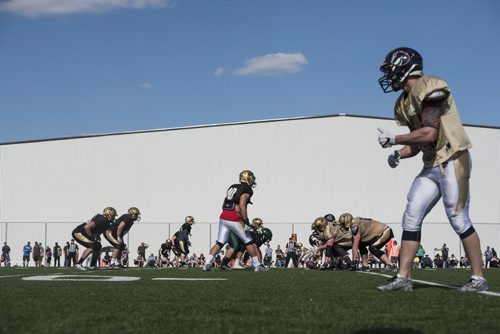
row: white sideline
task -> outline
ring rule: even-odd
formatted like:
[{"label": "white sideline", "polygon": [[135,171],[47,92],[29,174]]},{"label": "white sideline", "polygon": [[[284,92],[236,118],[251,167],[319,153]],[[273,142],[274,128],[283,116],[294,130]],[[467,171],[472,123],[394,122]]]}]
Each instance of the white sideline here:
[{"label": "white sideline", "polygon": [[175,281],[225,281],[228,279],[224,278],[154,278],[151,280],[156,280]]},{"label": "white sideline", "polygon": [[[426,281],[412,279],[412,282],[432,286],[436,286],[441,287],[458,290],[460,288],[459,287],[443,284]],[[500,293],[495,292],[491,291],[482,291],[476,293],[487,295],[489,296],[500,297]],[[390,275],[373,272],[361,272],[359,273],[375,275],[390,278],[394,276],[395,275]]]}]

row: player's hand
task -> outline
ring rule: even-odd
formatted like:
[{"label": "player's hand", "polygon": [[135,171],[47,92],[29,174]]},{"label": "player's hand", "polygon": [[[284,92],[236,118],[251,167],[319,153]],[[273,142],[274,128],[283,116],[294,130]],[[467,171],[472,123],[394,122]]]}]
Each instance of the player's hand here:
[{"label": "player's hand", "polygon": [[395,168],[399,165],[400,159],[400,154],[398,150],[395,150],[392,154],[388,156],[388,163],[391,168]]},{"label": "player's hand", "polygon": [[377,130],[379,131],[378,140],[382,148],[387,148],[392,146],[396,144],[395,139],[395,135],[388,131],[378,126]]}]

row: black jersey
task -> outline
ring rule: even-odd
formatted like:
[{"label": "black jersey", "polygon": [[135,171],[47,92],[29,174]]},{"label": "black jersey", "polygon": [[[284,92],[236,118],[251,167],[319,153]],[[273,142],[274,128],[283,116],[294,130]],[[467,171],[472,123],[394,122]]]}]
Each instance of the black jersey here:
[{"label": "black jersey", "polygon": [[180,240],[184,241],[188,241],[190,234],[192,226],[190,224],[186,223],[184,223],[181,227],[177,235],[177,238]]},{"label": "black jersey", "polygon": [[160,251],[163,256],[168,257],[170,254],[170,252],[172,249],[171,245],[167,244],[168,243],[165,243],[161,244],[161,251]]},{"label": "black jersey", "polygon": [[[250,195],[250,199],[253,194],[253,190],[252,187],[246,184],[242,183],[238,184],[234,184],[229,187],[226,193],[226,196],[223,203],[223,209],[226,210],[234,210],[236,204],[239,204],[241,196],[246,193]],[[248,203],[251,204],[251,202]]]},{"label": "black jersey", "polygon": [[130,214],[124,214],[118,218],[112,223],[111,228],[113,230],[117,231],[118,227],[121,222],[124,222],[125,224],[124,228],[123,228],[121,237],[127,233],[134,224],[134,220],[132,218]]},{"label": "black jersey", "polygon": [[[90,221],[95,223],[95,227],[91,229],[91,234],[94,235],[100,235],[110,227],[111,221],[107,219],[103,215],[99,214],[96,214]],[[85,222],[78,227],[79,228],[83,229],[86,224]]]}]

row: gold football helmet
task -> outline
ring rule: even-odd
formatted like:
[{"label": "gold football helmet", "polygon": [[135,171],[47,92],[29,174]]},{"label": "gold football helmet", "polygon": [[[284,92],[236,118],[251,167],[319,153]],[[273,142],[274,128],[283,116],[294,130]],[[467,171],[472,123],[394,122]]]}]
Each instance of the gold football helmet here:
[{"label": "gold football helmet", "polygon": [[256,178],[253,172],[249,170],[243,170],[239,175],[239,182],[242,183],[246,184],[252,187],[252,188],[256,186],[257,185],[256,180]]},{"label": "gold football helmet", "polygon": [[262,228],[263,224],[263,223],[262,219],[258,218],[254,218],[252,221],[252,227],[256,230],[260,230]]},{"label": "gold football helmet", "polygon": [[141,217],[139,216],[141,215],[140,210],[136,207],[132,207],[128,209],[128,213],[132,218],[133,219],[139,221]]},{"label": "gold football helmet", "polygon": [[112,207],[106,207],[103,211],[103,216],[108,220],[114,220],[114,219],[117,215],[117,214],[116,210]]},{"label": "gold football helmet", "polygon": [[190,216],[186,216],[185,219],[185,223],[187,223],[191,225],[192,225],[196,222],[195,221],[194,217],[189,215]]},{"label": "gold football helmet", "polygon": [[299,242],[298,244],[297,242],[297,248],[302,249],[303,245],[303,244]]},{"label": "gold football helmet", "polygon": [[339,218],[339,223],[346,228],[350,228],[351,224],[352,224],[353,216],[349,213],[343,213]]},{"label": "gold football helmet", "polygon": [[323,232],[325,229],[328,223],[326,219],[323,217],[320,217],[316,218],[311,227],[311,229],[319,232]]},{"label": "gold football helmet", "polygon": [[167,239],[166,242],[167,245],[172,245],[172,240],[171,239]]}]

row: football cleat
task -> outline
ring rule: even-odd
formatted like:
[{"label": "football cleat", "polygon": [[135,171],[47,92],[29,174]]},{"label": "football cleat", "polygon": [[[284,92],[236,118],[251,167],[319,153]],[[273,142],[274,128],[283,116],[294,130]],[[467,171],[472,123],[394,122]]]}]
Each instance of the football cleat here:
[{"label": "football cleat", "polygon": [[467,283],[462,287],[458,291],[465,292],[474,292],[487,291],[488,289],[488,285],[485,279],[477,277],[478,278],[471,278],[468,283]]},{"label": "football cleat", "polygon": [[412,291],[413,288],[411,279],[404,278],[402,277],[396,276],[394,280],[390,283],[386,285],[379,286],[377,289],[381,291]]},{"label": "football cleat", "polygon": [[220,266],[220,269],[223,270],[229,270],[233,269],[229,266],[224,264]]},{"label": "football cleat", "polygon": [[85,271],[87,270],[86,268],[81,265],[83,264],[76,264],[75,267],[77,270]]},{"label": "football cleat", "polygon": [[268,268],[261,264],[262,265],[257,266],[254,268],[254,272],[266,272],[270,269]]},{"label": "football cleat", "polygon": [[388,272],[397,272],[398,270],[398,268],[394,265],[390,265],[392,266],[386,266],[383,270],[383,271]]},{"label": "football cleat", "polygon": [[241,265],[240,261],[235,261],[232,267],[232,269],[245,269],[245,267]]},{"label": "football cleat", "polygon": [[211,264],[208,263],[204,265],[202,270],[206,272],[208,272],[212,271],[213,268]]}]

